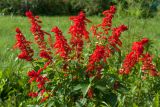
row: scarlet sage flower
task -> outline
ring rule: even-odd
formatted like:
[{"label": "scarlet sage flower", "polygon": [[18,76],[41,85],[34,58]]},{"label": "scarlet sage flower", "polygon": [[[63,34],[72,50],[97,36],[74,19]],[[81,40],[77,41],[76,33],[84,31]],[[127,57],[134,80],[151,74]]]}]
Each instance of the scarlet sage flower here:
[{"label": "scarlet sage flower", "polygon": [[[88,63],[86,72],[91,72],[96,69],[96,65],[95,64],[99,62],[103,59],[105,62],[106,58],[105,47],[103,46],[98,46],[97,44],[96,48],[89,58],[89,65]],[[98,69],[98,68],[97,67],[97,69]]]},{"label": "scarlet sage flower", "polygon": [[36,92],[31,92],[27,95],[33,98],[38,96],[38,93]]},{"label": "scarlet sage flower", "polygon": [[152,76],[158,76],[158,72],[156,71],[156,67],[155,66],[152,62],[152,58],[150,54],[148,53],[147,53],[143,55],[142,62],[143,66],[142,64],[142,70],[145,71],[146,70],[150,72],[148,73]]},{"label": "scarlet sage flower", "polygon": [[110,9],[105,11],[102,13],[105,17],[103,18],[101,26],[105,33],[106,34],[108,34],[108,32],[111,28],[112,24],[112,18],[113,18],[116,11],[116,10],[115,6],[110,6]]},{"label": "scarlet sage flower", "polygon": [[148,43],[149,40],[146,38],[142,39],[141,41],[135,42],[134,42],[132,46],[132,50],[126,57],[123,62],[122,68],[119,70],[120,75],[121,74],[128,74],[132,71],[131,70],[134,66],[139,60],[139,59],[142,55],[143,54],[144,46],[147,42]]},{"label": "scarlet sage flower", "polygon": [[69,29],[69,34],[70,32],[73,37],[78,37],[82,38],[84,36],[85,39],[89,39],[89,33],[86,29],[86,23],[88,22],[92,22],[90,20],[86,18],[85,13],[83,13],[82,11],[77,15],[79,16],[74,16],[70,17],[70,21],[71,19],[73,21],[73,25],[71,25]]},{"label": "scarlet sage flower", "polygon": [[14,46],[14,48],[18,48],[22,51],[21,52],[18,56],[19,59],[25,59],[27,61],[31,61],[34,54],[33,48],[32,50],[30,46],[31,42],[27,41],[23,34],[21,32],[19,28],[16,28],[16,33],[17,31],[16,38],[17,42],[16,43]]},{"label": "scarlet sage flower", "polygon": [[83,38],[86,38],[84,39],[89,40],[89,34],[87,30],[86,29],[86,23],[89,22],[90,22],[86,17],[84,13],[82,12],[80,12],[78,16],[74,16],[70,17],[70,21],[71,20],[73,21],[73,25],[71,25],[69,29],[69,33],[71,34],[71,38],[70,42],[72,46],[72,48],[74,48],[76,52],[77,57],[80,57],[83,47]]},{"label": "scarlet sage flower", "polygon": [[90,89],[88,90],[87,94],[90,99],[93,98],[93,92],[92,88],[88,88]]},{"label": "scarlet sage flower", "polygon": [[34,38],[40,49],[40,57],[44,55],[41,54],[44,54],[45,51],[45,54],[49,54],[44,56],[49,56],[49,57],[41,57],[44,58],[50,58],[52,57],[50,55],[50,52],[46,51],[48,50],[46,46],[46,43],[44,37],[45,34],[49,36],[48,37],[49,43],[51,43],[51,35],[43,30],[41,28],[40,23],[42,23],[38,16],[33,16],[32,12],[31,11],[27,11],[29,12],[26,12],[26,16],[27,16],[31,23],[31,26],[30,30],[34,36]]},{"label": "scarlet sage flower", "polygon": [[56,54],[59,54],[62,58],[66,59],[67,58],[69,53],[71,50],[70,46],[68,45],[67,41],[64,37],[61,31],[61,29],[60,31],[58,27],[54,27],[52,30],[52,32],[56,33],[55,34],[56,40],[53,46],[53,47],[57,49]]},{"label": "scarlet sage flower", "polygon": [[[105,39],[107,38],[103,35],[107,35],[109,31],[110,29],[111,31],[112,24],[112,20],[116,11],[116,10],[115,6],[110,6],[109,10],[107,10],[102,13],[105,17],[102,19],[102,23],[97,25],[92,26],[91,29],[92,32],[94,36],[98,39]],[[98,31],[99,27],[100,28],[104,31],[102,32],[103,31]]]},{"label": "scarlet sage flower", "polygon": [[42,98],[40,102],[41,103],[45,102],[49,97],[47,96],[43,98]]},{"label": "scarlet sage flower", "polygon": [[31,71],[30,72],[29,70],[28,75],[30,78],[29,82],[31,83],[32,82],[36,80],[39,76],[39,74],[34,70]]},{"label": "scarlet sage flower", "polygon": [[120,51],[120,50],[117,46],[117,44],[120,48],[122,45],[122,43],[120,39],[119,38],[122,32],[123,32],[128,29],[127,26],[123,25],[120,26],[116,28],[113,28],[112,31],[112,36],[108,37],[108,41],[109,45],[113,47],[118,51]]}]

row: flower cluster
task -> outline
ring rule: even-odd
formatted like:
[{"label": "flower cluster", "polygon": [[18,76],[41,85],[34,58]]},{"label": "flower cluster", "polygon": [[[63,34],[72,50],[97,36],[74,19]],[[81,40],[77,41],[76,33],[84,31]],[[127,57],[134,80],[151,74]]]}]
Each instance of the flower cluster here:
[{"label": "flower cluster", "polygon": [[[31,31],[34,36],[34,38],[40,49],[40,56],[40,57],[44,58],[52,58],[50,57],[52,56],[48,57],[45,56],[48,56],[49,56],[50,52],[48,52],[48,50],[46,46],[46,41],[45,43],[44,36],[45,34],[48,35],[49,44],[51,41],[51,35],[48,33],[42,30],[40,25],[38,24],[42,23],[38,16],[33,16],[32,12],[31,11],[27,11],[29,12],[26,12],[26,16],[30,19],[31,25],[30,31]],[[46,55],[43,57],[43,55],[41,55],[42,54],[45,54],[44,53],[49,55]]]},{"label": "flower cluster", "polygon": [[148,39],[146,38],[142,39],[142,40],[138,42],[134,42],[132,46],[132,50],[126,57],[123,62],[122,68],[119,70],[120,75],[121,74],[129,74],[131,71],[132,67],[134,67],[134,65],[138,62],[140,57],[141,57],[143,53],[144,47],[145,44],[148,43]]},{"label": "flower cluster", "polygon": [[117,46],[117,45],[121,47],[122,45],[122,43],[120,39],[119,38],[122,32],[123,32],[128,29],[127,26],[123,25],[120,26],[112,29],[112,36],[109,36],[108,38],[108,42],[110,46],[114,47],[114,49],[116,49],[117,51],[121,51],[120,50]]},{"label": "flower cluster", "polygon": [[100,70],[98,65],[97,67],[96,64],[96,63],[100,62],[102,58],[105,62],[106,61],[106,57],[105,48],[106,47],[97,45],[96,48],[92,54],[89,58],[89,65],[88,63],[86,72],[92,72],[94,70]]},{"label": "flower cluster", "polygon": [[111,28],[112,24],[112,18],[113,18],[116,11],[116,10],[115,6],[110,6],[110,9],[103,12],[104,17],[105,16],[102,21],[101,26],[105,33],[106,34],[108,34],[108,32]]},{"label": "flower cluster", "polygon": [[90,22],[86,17],[84,13],[82,12],[80,12],[78,16],[74,16],[70,17],[70,21],[71,20],[73,21],[73,25],[71,25],[69,29],[69,33],[71,34],[71,38],[70,42],[72,46],[72,49],[73,47],[76,51],[77,58],[78,57],[80,57],[83,47],[83,38],[86,38],[84,39],[89,40],[89,34],[87,30],[86,29],[86,23],[89,22]]},{"label": "flower cluster", "polygon": [[[112,20],[116,11],[116,10],[115,6],[110,6],[110,9],[105,11],[102,13],[105,17],[102,19],[102,23],[97,25],[93,25],[91,28],[91,30],[94,36],[98,39],[105,39],[107,38],[103,35],[107,35],[109,32],[110,29],[111,31],[112,24]],[[103,32],[102,31],[98,31],[99,28],[102,28]]]},{"label": "flower cluster", "polygon": [[23,34],[21,32],[19,28],[16,28],[16,33],[17,31],[16,38],[17,42],[14,47],[16,48],[17,46],[21,51],[21,52],[18,56],[19,59],[25,59],[27,61],[31,61],[34,54],[34,52],[32,48],[31,50],[30,43],[32,42],[27,41]]},{"label": "flower cluster", "polygon": [[68,45],[67,41],[64,37],[61,31],[58,27],[54,27],[52,30],[52,32],[56,33],[55,34],[56,40],[53,46],[53,47],[57,49],[56,54],[60,54],[61,57],[65,59],[67,58],[69,53],[71,50],[70,46]]},{"label": "flower cluster", "polygon": [[154,64],[152,64],[152,58],[150,54],[148,53],[147,53],[143,55],[142,62],[143,66],[142,64],[142,70],[145,71],[145,70],[149,71],[150,75],[153,76],[158,76],[158,71],[157,73],[156,68]]},{"label": "flower cluster", "polygon": [[[40,92],[42,97],[41,102],[43,102],[46,97],[44,94],[43,96],[44,92],[48,92],[47,91],[45,87],[46,82],[50,80],[45,76],[44,76],[40,73],[45,69],[46,69],[49,64],[51,63],[49,62],[48,62],[44,65],[45,66],[37,71],[33,70],[28,72],[28,76],[30,77],[29,83],[36,82],[37,84],[37,88],[38,88]],[[38,94],[38,90],[37,92],[30,92],[28,95],[28,96],[33,97],[37,97],[39,93]]]}]

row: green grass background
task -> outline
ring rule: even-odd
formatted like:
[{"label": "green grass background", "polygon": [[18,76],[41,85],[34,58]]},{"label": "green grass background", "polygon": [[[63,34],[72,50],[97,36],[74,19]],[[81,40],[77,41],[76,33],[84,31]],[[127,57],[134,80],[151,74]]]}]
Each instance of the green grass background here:
[{"label": "green grass background", "polygon": [[[21,64],[26,64],[22,61],[21,60],[19,64],[19,59],[18,62],[16,57],[18,53],[18,51],[12,48],[16,41],[15,40],[15,28],[18,27],[20,28],[27,39],[33,42],[33,36],[30,31],[30,24],[27,18],[26,17],[16,16],[0,16],[0,68],[4,70],[4,69],[8,69],[8,67],[12,68],[14,70],[18,69],[16,70],[20,71],[20,68],[16,66],[21,66]],[[159,53],[160,51],[160,17],[156,16],[153,18],[142,19],[133,17],[121,17],[115,16],[113,20],[113,27],[115,27],[121,24],[125,24],[129,27],[128,31],[127,31],[121,35],[121,38],[123,42],[123,45],[122,50],[130,50],[130,45],[131,47],[132,42],[139,40],[144,37],[148,38],[152,41],[154,50],[158,50]],[[57,26],[63,31],[65,37],[69,40],[70,36],[68,33],[69,26],[71,25],[71,21],[70,21],[68,16],[57,16],[51,17],[41,16],[42,21],[43,21],[42,25],[42,29],[50,33],[52,27]],[[88,24],[90,25],[86,27],[90,30],[91,25],[101,23],[102,17],[96,16],[91,16],[87,18],[93,22]],[[52,32],[52,36],[54,39],[54,36]]]}]

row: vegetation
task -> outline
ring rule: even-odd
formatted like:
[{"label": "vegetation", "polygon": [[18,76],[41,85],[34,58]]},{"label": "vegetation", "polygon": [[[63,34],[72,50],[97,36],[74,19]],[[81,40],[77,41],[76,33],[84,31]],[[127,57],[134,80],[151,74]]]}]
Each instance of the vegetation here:
[{"label": "vegetation", "polygon": [[[159,77],[160,65],[159,67],[160,61],[160,33],[159,28],[160,16],[145,19],[139,18],[139,15],[135,15],[136,11],[132,14],[126,13],[121,13],[121,11],[114,15],[112,22],[112,27],[109,31],[109,35],[103,30],[110,26],[106,25],[103,29],[99,28],[98,32],[103,32],[106,38],[108,38],[114,34],[112,28],[122,28],[126,31],[123,32],[118,40],[122,41],[122,46],[114,47],[108,39],[96,37],[98,36],[92,33],[90,29],[92,27],[102,23],[102,19],[107,17],[94,16],[85,18],[85,20],[89,19],[92,23],[87,23],[87,30],[89,33],[90,42],[84,41],[83,51],[80,52],[80,57],[77,56],[74,46],[69,41],[73,35],[69,29],[72,26],[76,27],[74,22],[68,21],[69,17],[67,16],[57,16],[51,17],[41,16],[42,24],[37,21],[37,22],[29,24],[26,17],[18,16],[0,16],[0,82],[0,106],[5,107],[16,106],[22,107],[27,105],[35,107],[35,105],[45,107],[58,106],[79,106],[77,107],[85,106],[89,107],[98,106],[124,107],[129,105],[135,107],[140,106],[146,106],[159,107],[160,102],[159,101],[160,89],[159,85],[160,81]],[[40,46],[37,41],[33,39],[36,34],[33,28],[30,32],[30,27],[36,23],[41,26],[43,30],[50,33],[53,41],[51,45],[47,42],[48,38],[46,34],[45,39],[42,43],[47,44],[47,47],[51,49],[51,58],[42,52],[49,52]],[[32,41],[31,49],[34,49],[34,54],[33,59],[27,59],[28,62],[25,61],[26,57],[20,57],[21,51],[15,49],[15,47],[20,48],[19,44],[13,45],[16,43],[20,43],[16,40],[14,35],[22,35],[22,32],[27,41]],[[58,30],[58,28],[62,31],[64,38],[66,38],[70,47],[73,46],[68,54],[67,58],[58,52],[58,54],[55,53],[59,47],[55,46],[57,39],[53,36],[56,34],[61,34]],[[124,69],[126,56],[133,52],[140,52],[139,57],[142,60],[136,60],[136,63],[129,72],[120,72],[120,69]],[[107,43],[112,52],[107,59],[107,63],[102,60],[103,55],[101,53],[96,63],[92,63],[92,59],[94,59],[94,53],[96,53],[99,48],[103,54],[103,47],[107,48]],[[48,78],[49,80],[45,80],[45,84],[40,84],[45,87],[36,86],[40,82],[34,81],[32,74],[38,72],[41,67],[43,70],[36,78],[42,76]],[[132,43],[144,41],[144,39],[146,43],[140,51],[134,51]],[[157,70],[157,73],[152,73],[150,68],[144,69],[144,63],[148,57],[151,70]],[[101,75],[96,74],[98,70],[96,66],[100,66]],[[22,45],[28,45],[28,43],[22,38]],[[94,69],[89,69],[90,65],[95,65]],[[63,69],[65,63],[67,63],[67,68]],[[37,32],[43,32],[40,28]],[[149,55],[153,56],[152,62],[150,59],[152,59]],[[121,10],[120,5],[117,11]],[[32,57],[32,54],[28,54],[29,57]],[[32,81],[28,82],[30,78]],[[62,38],[62,35],[58,36]],[[142,38],[148,38],[147,40]],[[24,58],[25,60],[19,60]],[[44,94],[40,93],[44,91]],[[29,14],[26,16],[30,17]],[[38,43],[39,49],[37,46]]]}]

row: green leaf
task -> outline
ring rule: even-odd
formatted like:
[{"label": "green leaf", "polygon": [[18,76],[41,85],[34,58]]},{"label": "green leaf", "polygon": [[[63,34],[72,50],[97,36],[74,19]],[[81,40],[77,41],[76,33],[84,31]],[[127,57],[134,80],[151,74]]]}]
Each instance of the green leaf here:
[{"label": "green leaf", "polygon": [[134,103],[133,103],[133,107],[139,107]]},{"label": "green leaf", "polygon": [[91,86],[91,84],[82,84],[81,87],[82,87],[81,90],[83,94],[83,97],[85,97],[88,91]]},{"label": "green leaf", "polygon": [[83,87],[79,84],[75,86],[73,90],[74,91],[75,91],[79,90]]},{"label": "green leaf", "polygon": [[106,87],[98,85],[97,85],[94,87],[103,92],[107,91]]},{"label": "green leaf", "polygon": [[0,69],[0,80],[2,77],[2,71]]},{"label": "green leaf", "polygon": [[88,99],[84,98],[80,100],[81,101],[76,102],[76,107],[82,107],[86,104],[87,100]]},{"label": "green leaf", "polygon": [[152,107],[159,107],[159,95],[158,92],[154,98]]}]

